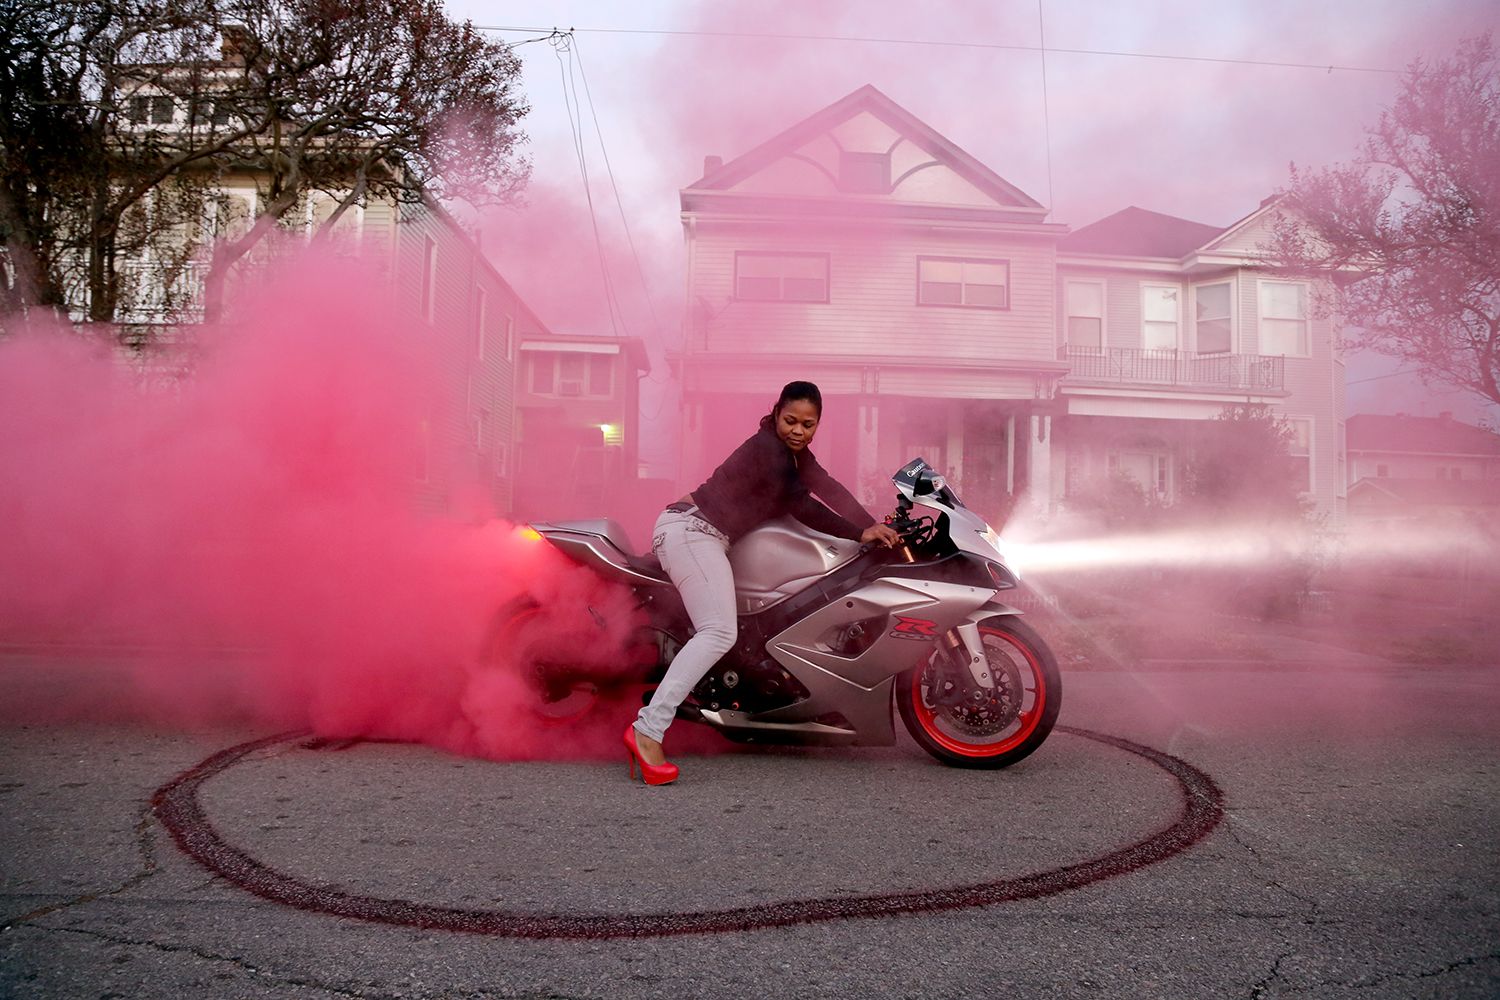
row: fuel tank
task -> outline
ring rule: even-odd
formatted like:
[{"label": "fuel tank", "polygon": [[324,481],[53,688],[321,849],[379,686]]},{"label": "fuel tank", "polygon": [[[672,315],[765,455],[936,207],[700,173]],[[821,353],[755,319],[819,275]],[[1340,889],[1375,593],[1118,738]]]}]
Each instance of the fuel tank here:
[{"label": "fuel tank", "polygon": [[740,613],[753,613],[787,598],[856,557],[860,549],[860,542],[819,533],[789,517],[770,521],[746,534],[731,549],[729,556],[734,576]]}]

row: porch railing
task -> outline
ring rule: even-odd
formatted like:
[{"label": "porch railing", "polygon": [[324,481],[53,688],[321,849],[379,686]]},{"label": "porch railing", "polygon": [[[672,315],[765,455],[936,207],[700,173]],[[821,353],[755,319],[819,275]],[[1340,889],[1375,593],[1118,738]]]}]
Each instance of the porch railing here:
[{"label": "porch railing", "polygon": [[1284,390],[1284,357],[1231,354],[1200,355],[1182,351],[1127,348],[1091,348],[1064,344],[1058,356],[1072,366],[1067,380],[1157,386],[1273,392]]},{"label": "porch railing", "polygon": [[127,260],[118,264],[121,292],[116,319],[122,323],[150,324],[181,320],[194,320],[201,317],[206,265],[196,261],[171,265],[147,261]]}]

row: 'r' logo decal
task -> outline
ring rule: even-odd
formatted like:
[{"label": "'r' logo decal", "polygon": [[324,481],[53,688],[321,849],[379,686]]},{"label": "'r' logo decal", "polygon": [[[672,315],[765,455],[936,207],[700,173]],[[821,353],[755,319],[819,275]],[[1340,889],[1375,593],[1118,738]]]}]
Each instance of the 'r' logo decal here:
[{"label": "'r' logo decal", "polygon": [[920,640],[933,639],[937,638],[936,625],[933,621],[899,615],[895,617],[898,625],[888,634],[893,637]]}]

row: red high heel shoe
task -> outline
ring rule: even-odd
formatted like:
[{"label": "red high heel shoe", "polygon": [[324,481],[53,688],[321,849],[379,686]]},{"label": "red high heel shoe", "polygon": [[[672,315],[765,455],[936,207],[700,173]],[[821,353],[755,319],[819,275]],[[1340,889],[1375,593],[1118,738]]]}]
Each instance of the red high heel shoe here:
[{"label": "red high heel shoe", "polygon": [[679,774],[679,767],[669,762],[658,765],[649,764],[642,758],[636,738],[636,734],[633,724],[627,726],[623,736],[628,755],[628,764],[632,780],[636,765],[639,764],[644,783],[648,785],[663,785],[675,781]]}]

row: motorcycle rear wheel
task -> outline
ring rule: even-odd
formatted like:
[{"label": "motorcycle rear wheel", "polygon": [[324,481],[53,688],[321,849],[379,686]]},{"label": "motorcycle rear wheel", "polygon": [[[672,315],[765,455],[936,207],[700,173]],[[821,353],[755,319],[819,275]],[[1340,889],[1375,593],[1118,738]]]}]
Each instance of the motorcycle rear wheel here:
[{"label": "motorcycle rear wheel", "polygon": [[516,598],[495,614],[483,643],[479,662],[484,668],[509,670],[522,681],[531,715],[543,724],[564,725],[580,721],[591,714],[600,699],[600,688],[593,680],[575,676],[546,660],[557,628],[540,604],[531,598]]},{"label": "motorcycle rear wheel", "polygon": [[945,764],[962,768],[999,769],[1019,762],[1040,747],[1054,726],[1061,704],[1061,679],[1054,655],[1031,627],[1013,616],[998,616],[981,623],[980,632],[994,689],[973,688],[943,692],[947,697],[940,703],[936,687],[942,674],[934,654],[897,678],[897,709],[909,733],[924,750]]}]

